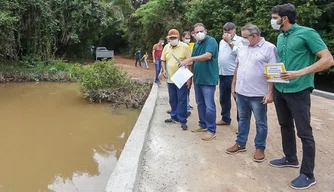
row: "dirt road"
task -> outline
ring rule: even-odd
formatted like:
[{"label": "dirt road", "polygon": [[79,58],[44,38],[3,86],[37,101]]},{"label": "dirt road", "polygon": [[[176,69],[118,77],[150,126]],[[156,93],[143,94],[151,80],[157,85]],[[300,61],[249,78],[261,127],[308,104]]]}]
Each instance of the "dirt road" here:
[{"label": "dirt road", "polygon": [[[143,69],[145,68],[138,66],[139,67],[135,67],[135,61],[134,59],[130,59],[123,57],[119,56],[115,56],[115,65],[118,66],[119,66],[126,71],[127,71],[130,76],[134,78],[151,79],[155,77],[155,66],[152,62],[147,65],[149,65],[149,69]],[[142,67],[144,63],[142,60]]]}]

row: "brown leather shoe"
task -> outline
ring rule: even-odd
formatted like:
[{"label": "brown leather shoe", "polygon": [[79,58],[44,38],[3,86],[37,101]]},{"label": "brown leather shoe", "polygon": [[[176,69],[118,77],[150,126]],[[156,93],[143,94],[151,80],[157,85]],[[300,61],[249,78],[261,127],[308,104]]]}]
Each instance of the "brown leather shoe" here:
[{"label": "brown leather shoe", "polygon": [[264,150],[260,149],[256,149],[253,159],[254,161],[259,163],[264,161],[265,159],[265,157]]},{"label": "brown leather shoe", "polygon": [[208,131],[209,132],[206,132],[202,138],[202,140],[207,141],[209,141],[215,138],[216,136],[216,134],[214,133],[212,133]]},{"label": "brown leather shoe", "polygon": [[243,147],[237,144],[234,145],[226,150],[226,153],[229,154],[235,154],[241,152],[245,152],[246,150],[245,146],[243,146]]},{"label": "brown leather shoe", "polygon": [[230,125],[230,123],[226,123],[225,121],[221,120],[220,120],[216,122],[216,125],[219,126],[226,125]]}]

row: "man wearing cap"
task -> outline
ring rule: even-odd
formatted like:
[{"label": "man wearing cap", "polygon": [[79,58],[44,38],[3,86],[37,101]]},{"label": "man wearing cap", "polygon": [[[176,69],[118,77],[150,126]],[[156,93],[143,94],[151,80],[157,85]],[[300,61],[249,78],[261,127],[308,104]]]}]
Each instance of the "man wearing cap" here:
[{"label": "man wearing cap", "polygon": [[202,138],[203,140],[208,141],[214,139],[216,136],[216,107],[214,98],[216,87],[218,83],[219,74],[218,69],[218,45],[215,39],[207,35],[207,31],[205,27],[202,23],[198,23],[194,25],[194,30],[195,36],[197,41],[195,45],[192,53],[192,57],[182,62],[182,65],[185,66],[192,65],[194,74],[193,79],[195,92],[196,102],[198,107],[199,121],[199,128],[193,129],[192,132],[206,132]]},{"label": "man wearing cap", "polygon": [[162,64],[162,72],[164,76],[168,78],[167,82],[169,97],[169,101],[171,108],[170,118],[165,120],[165,123],[175,123],[179,122],[183,130],[188,130],[187,121],[187,89],[190,84],[190,80],[186,83],[179,89],[173,82],[171,78],[179,68],[178,60],[182,61],[188,58],[190,58],[191,54],[188,45],[184,43],[179,41],[179,32],[175,29],[171,29],[168,33],[168,37],[170,41],[169,46],[165,46],[162,52],[161,58]]}]

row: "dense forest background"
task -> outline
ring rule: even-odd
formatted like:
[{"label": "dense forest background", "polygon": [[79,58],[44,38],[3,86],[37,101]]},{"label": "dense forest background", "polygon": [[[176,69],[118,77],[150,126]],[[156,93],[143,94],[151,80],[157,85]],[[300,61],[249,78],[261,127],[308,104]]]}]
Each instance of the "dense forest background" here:
[{"label": "dense forest background", "polygon": [[296,5],[298,13],[298,18],[297,22],[301,25],[308,26],[316,29],[321,35],[332,53],[334,53],[334,21],[332,17],[334,10],[334,0],[242,0],[238,1],[232,0],[24,0],[0,0],[0,60],[12,60],[17,61],[27,57],[37,57],[43,60],[49,60],[55,58],[90,58],[90,45],[104,46],[119,53],[132,55],[137,48],[150,52],[152,45],[157,42],[159,38],[166,37],[169,28],[176,28],[181,32],[185,30],[191,30],[194,23],[203,22],[209,30],[209,34],[220,41],[222,33],[222,27],[226,22],[231,21],[237,25],[240,33],[240,27],[248,23],[252,23],[258,25],[266,39],[275,44],[278,31],[273,30],[270,25],[271,13],[271,8],[276,5],[290,2]]}]

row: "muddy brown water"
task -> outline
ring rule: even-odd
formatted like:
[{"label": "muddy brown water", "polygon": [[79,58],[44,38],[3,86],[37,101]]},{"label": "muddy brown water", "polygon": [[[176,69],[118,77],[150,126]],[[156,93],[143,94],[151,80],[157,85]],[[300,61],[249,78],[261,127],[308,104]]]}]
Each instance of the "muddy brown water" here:
[{"label": "muddy brown water", "polygon": [[0,192],[45,192],[50,191],[54,192],[91,191],[97,192],[104,191],[108,179],[114,167],[128,137],[139,115],[140,110],[118,109],[112,109],[109,104],[90,104],[82,99],[76,84],[64,83],[26,83],[16,84],[0,84],[0,186]]}]

